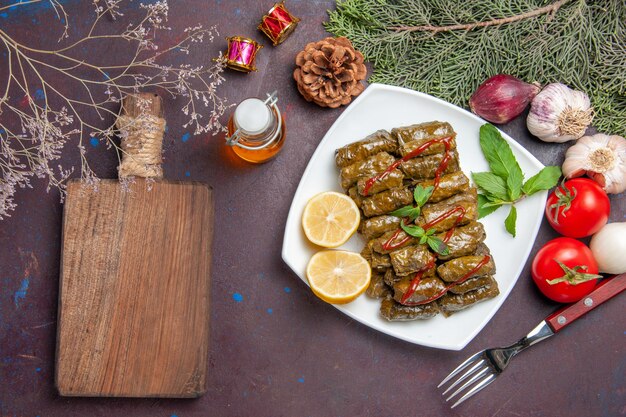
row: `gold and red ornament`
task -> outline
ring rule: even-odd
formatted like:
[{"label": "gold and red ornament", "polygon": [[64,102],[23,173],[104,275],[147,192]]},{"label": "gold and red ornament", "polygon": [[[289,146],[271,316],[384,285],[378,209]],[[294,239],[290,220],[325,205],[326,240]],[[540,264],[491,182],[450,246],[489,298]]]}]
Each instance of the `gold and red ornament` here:
[{"label": "gold and red ornament", "polygon": [[284,0],[279,3],[275,3],[273,7],[269,10],[267,14],[263,16],[262,20],[258,27],[272,42],[274,47],[276,46],[284,41],[295,29],[300,19],[292,15],[285,6]]},{"label": "gold and red ornament", "polygon": [[225,64],[228,68],[239,71],[248,73],[252,71],[256,71],[255,63],[255,59],[257,52],[264,47],[252,39],[240,36],[227,37],[228,45],[228,49],[225,58]]},{"label": "gold and red ornament", "polygon": [[333,38],[329,37],[319,41],[307,44],[304,50],[297,54],[295,62],[297,67],[294,71],[293,76],[297,84],[298,90],[307,101],[312,101],[320,106],[334,108],[350,103],[353,97],[358,96],[365,88],[362,82],[367,77],[367,71],[362,53],[355,50],[350,41],[344,37]]}]

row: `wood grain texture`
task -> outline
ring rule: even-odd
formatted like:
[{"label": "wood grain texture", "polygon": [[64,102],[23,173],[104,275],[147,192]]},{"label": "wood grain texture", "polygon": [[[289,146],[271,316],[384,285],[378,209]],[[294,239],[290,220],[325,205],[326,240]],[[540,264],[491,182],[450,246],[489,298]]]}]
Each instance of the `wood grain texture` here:
[{"label": "wood grain texture", "polygon": [[131,185],[131,192],[125,192],[117,180],[102,181],[97,192],[82,186],[80,182],[70,182],[64,212],[57,348],[56,385],[62,396],[197,397],[205,391],[209,335],[209,282],[213,220],[212,190],[204,184],[156,181],[149,190],[144,179]]},{"label": "wood grain texture", "polygon": [[595,308],[626,290],[626,274],[621,274],[611,278],[603,279],[593,291],[577,302],[567,305],[548,316],[545,320],[553,331],[556,333],[575,321]]}]

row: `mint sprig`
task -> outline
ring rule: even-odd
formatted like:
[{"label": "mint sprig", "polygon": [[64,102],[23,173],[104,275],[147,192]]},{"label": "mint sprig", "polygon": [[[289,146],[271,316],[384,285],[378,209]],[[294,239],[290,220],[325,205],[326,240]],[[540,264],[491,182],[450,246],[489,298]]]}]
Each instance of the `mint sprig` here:
[{"label": "mint sprig", "polygon": [[425,188],[420,186],[416,186],[413,195],[416,206],[411,205],[405,206],[390,213],[390,215],[403,218],[407,218],[408,222],[412,222],[419,216],[421,212],[421,208],[428,200],[432,194],[434,187],[430,186]]},{"label": "mint sprig", "polygon": [[489,164],[490,172],[484,172],[472,173],[472,179],[482,193],[478,195],[478,216],[482,218],[492,213],[504,205],[510,205],[511,209],[505,221],[505,228],[512,236],[516,236],[516,229],[517,211],[514,204],[523,199],[542,190],[547,190],[556,186],[561,175],[561,169],[557,166],[549,166],[544,168],[525,182],[523,173],[509,145],[494,126],[488,123],[481,126],[479,140],[482,151]]},{"label": "mint sprig", "polygon": [[437,237],[433,236],[436,230],[432,229],[425,230],[421,227],[416,225],[407,225],[402,222],[401,221],[400,225],[403,230],[409,235],[413,237],[418,238],[420,244],[428,244],[431,249],[437,253],[444,256],[449,254],[449,249],[445,242]]},{"label": "mint sprig", "polygon": [[416,186],[413,193],[415,202],[416,202],[417,206],[421,208],[428,200],[432,194],[434,190],[434,186],[429,186],[425,188],[421,186]]}]

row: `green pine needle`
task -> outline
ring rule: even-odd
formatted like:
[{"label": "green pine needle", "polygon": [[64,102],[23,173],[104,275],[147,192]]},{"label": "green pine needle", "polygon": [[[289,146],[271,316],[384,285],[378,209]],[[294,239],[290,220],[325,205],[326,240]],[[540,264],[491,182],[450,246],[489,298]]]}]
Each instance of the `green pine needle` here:
[{"label": "green pine needle", "polygon": [[507,73],[529,82],[537,81],[544,85],[553,82],[560,82],[587,93],[590,97],[596,114],[593,124],[603,133],[626,135],[626,2],[622,0],[567,0],[555,13],[546,13],[503,24],[466,30],[453,30],[434,33],[430,31],[412,31],[393,29],[404,26],[445,26],[480,22],[514,17],[558,2],[542,0],[477,0],[469,2],[453,0],[337,0],[337,10],[329,12],[329,21],[325,23],[326,29],[335,35],[348,37],[374,66],[375,70],[369,81],[401,86],[429,93],[458,105],[467,107],[469,98],[478,85],[491,76],[501,73]]}]

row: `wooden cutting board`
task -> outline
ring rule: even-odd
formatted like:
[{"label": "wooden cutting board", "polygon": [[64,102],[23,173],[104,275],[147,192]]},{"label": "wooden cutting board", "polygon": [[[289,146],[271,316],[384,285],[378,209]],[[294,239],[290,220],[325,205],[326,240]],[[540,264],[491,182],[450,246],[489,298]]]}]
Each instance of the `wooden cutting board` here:
[{"label": "wooden cutting board", "polygon": [[212,191],[205,185],[188,183],[156,182],[149,192],[142,179],[133,185],[131,193],[123,192],[118,180],[102,181],[97,192],[85,188],[78,182],[69,183],[64,212],[58,335],[56,381],[60,394],[70,396],[198,397],[205,391],[209,329],[209,275],[212,231]]},{"label": "wooden cutting board", "polygon": [[57,347],[56,384],[60,394],[66,396],[182,397],[196,397],[205,392],[209,334],[209,280],[213,223],[213,205],[212,190],[204,184],[156,180],[149,188],[144,179],[137,179],[126,192],[117,180],[103,180],[96,191],[83,186],[79,181],[69,183],[64,211]]}]

